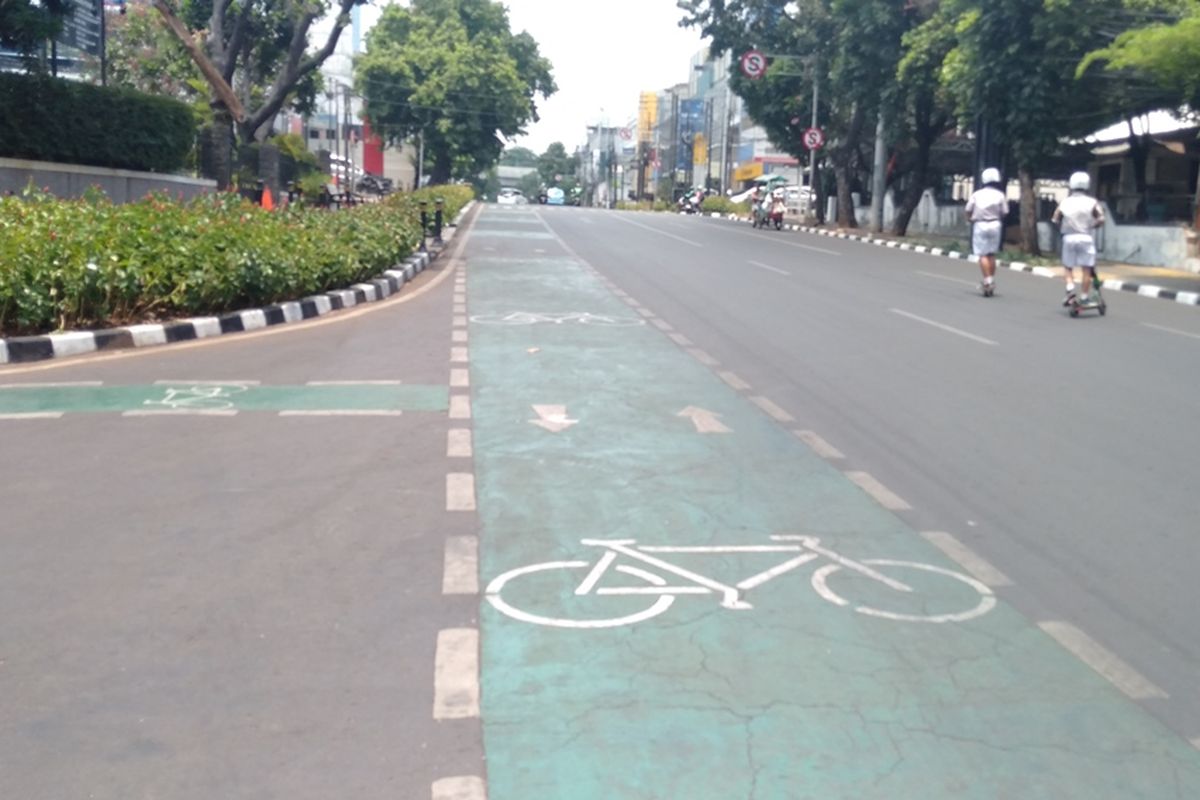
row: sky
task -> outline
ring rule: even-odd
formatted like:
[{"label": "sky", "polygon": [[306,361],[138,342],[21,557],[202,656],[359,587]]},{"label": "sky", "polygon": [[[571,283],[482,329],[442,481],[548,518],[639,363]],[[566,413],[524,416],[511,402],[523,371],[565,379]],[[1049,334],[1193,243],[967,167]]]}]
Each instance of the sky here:
[{"label": "sky", "polygon": [[528,31],[538,43],[541,54],[551,62],[558,91],[548,100],[538,102],[539,122],[528,125],[528,133],[509,144],[526,147],[540,154],[553,141],[561,141],[569,152],[586,140],[586,126],[601,123],[612,125],[624,124],[636,116],[640,91],[656,91],[688,80],[691,57],[706,45],[697,30],[677,26],[684,13],[676,7],[676,0],[505,0],[513,32]]}]

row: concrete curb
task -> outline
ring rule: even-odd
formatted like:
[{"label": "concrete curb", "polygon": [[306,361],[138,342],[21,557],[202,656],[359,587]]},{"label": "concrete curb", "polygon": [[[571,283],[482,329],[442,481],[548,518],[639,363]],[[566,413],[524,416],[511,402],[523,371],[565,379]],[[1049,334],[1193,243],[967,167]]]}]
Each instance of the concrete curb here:
[{"label": "concrete curb", "polygon": [[[978,257],[957,251],[935,248],[887,239],[880,239],[867,235],[854,234],[800,225],[786,224],[783,229],[854,241],[895,249],[954,259],[978,262]],[[1200,306],[1200,293],[1173,289],[1147,284],[1142,284],[1118,280],[1104,280],[1100,283],[1104,288],[1135,293],[1140,296],[1164,299],[1187,305]],[[997,267],[1022,272],[1026,272],[1043,277],[1062,278],[1058,268],[1031,266],[1022,262],[997,261]],[[713,212],[710,217],[749,223],[748,219],[733,215],[724,215]]]},{"label": "concrete curb", "polygon": [[[0,339],[0,364],[34,362],[101,351],[148,347],[248,331],[318,317],[335,311],[385,299],[397,293],[446,249],[439,249],[414,254],[377,277],[342,290],[335,290],[289,302],[232,312],[217,316],[197,317],[160,323],[143,324],[93,331],[71,331],[55,334]],[[473,200],[464,207],[446,232],[446,242],[453,238],[458,224],[474,204]]]}]

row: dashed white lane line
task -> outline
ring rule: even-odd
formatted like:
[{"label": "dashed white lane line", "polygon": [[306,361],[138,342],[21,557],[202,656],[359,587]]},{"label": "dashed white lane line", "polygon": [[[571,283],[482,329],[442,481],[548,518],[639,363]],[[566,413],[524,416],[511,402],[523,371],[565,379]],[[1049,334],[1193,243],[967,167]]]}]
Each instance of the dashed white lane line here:
[{"label": "dashed white lane line", "polygon": [[486,800],[486,792],[483,778],[478,776],[456,776],[437,780],[432,785],[432,800]]},{"label": "dashed white lane line", "polygon": [[1195,749],[1200,750],[1200,737],[1189,738],[1189,742]]},{"label": "dashed white lane line", "polygon": [[792,415],[769,399],[762,396],[754,396],[749,398],[752,402],[777,421],[785,423],[796,421]]},{"label": "dashed white lane line", "polygon": [[971,281],[924,271],[918,270],[917,269],[916,274],[931,278],[952,282],[969,286],[976,287],[978,286],[978,282]]},{"label": "dashed white lane line", "polygon": [[709,366],[715,366],[720,363],[705,351],[697,348],[692,348],[688,348],[687,352],[694,358],[702,364]]},{"label": "dashed white lane line", "polygon": [[751,388],[749,384],[737,375],[730,371],[722,371],[717,374],[723,381],[736,391],[743,391]]},{"label": "dashed white lane line", "polygon": [[792,275],[789,271],[760,262],[751,260],[747,262],[750,264],[769,271],[786,276]]},{"label": "dashed white lane line", "polygon": [[443,594],[462,594],[473,595],[478,594],[478,538],[474,536],[453,536],[447,538],[444,553]]},{"label": "dashed white lane line", "polygon": [[447,457],[456,458],[469,458],[473,457],[473,453],[472,430],[463,428],[453,428],[448,431],[447,442]]},{"label": "dashed white lane line", "polygon": [[681,333],[672,333],[669,337],[677,344],[683,347],[687,347],[692,346],[693,342]]},{"label": "dashed white lane line", "polygon": [[239,412],[235,409],[197,409],[180,408],[176,409],[145,409],[129,410],[122,412],[122,417],[184,416],[220,416],[224,417],[233,416]]},{"label": "dashed white lane line", "polygon": [[476,511],[475,480],[473,473],[448,473],[446,477],[446,511]]},{"label": "dashed white lane line", "polygon": [[993,346],[998,346],[997,342],[923,317],[896,308],[892,308],[888,310],[896,314],[913,320],[982,344]]},{"label": "dashed white lane line", "polygon": [[198,380],[194,379],[172,380],[161,379],[154,381],[154,385],[177,385],[184,384],[188,385],[221,386],[235,385],[242,386],[256,386],[262,383],[258,380],[238,380],[234,379],[228,380]]},{"label": "dashed white lane line", "polygon": [[0,420],[23,420],[46,419],[57,419],[62,417],[65,412],[57,412],[44,411],[40,412],[25,412],[0,414]]},{"label": "dashed white lane line", "polygon": [[670,332],[674,330],[673,326],[661,319],[653,319],[651,321],[654,326],[660,330],[666,332]]},{"label": "dashed white lane line", "polygon": [[392,417],[403,416],[403,411],[396,409],[301,409],[297,410],[281,410],[278,415],[282,417]]},{"label": "dashed white lane line", "polygon": [[454,368],[450,370],[449,386],[453,388],[466,388],[470,386],[469,375],[469,370],[464,368]]},{"label": "dashed white lane line", "polygon": [[1127,663],[1078,628],[1064,621],[1044,621],[1038,623],[1040,628],[1056,640],[1069,651],[1133,700],[1167,698],[1168,694],[1143,676]]},{"label": "dashed white lane line", "polygon": [[479,716],[478,644],[479,640],[478,630],[471,628],[443,629],[438,633],[435,660],[434,700],[433,715],[435,720],[474,718]]},{"label": "dashed white lane line", "polygon": [[635,309],[637,313],[644,317],[650,318],[655,316],[654,312],[644,307],[639,306]]},{"label": "dashed white lane line", "polygon": [[698,248],[704,246],[699,243],[693,241],[659,229],[630,220],[620,216],[614,216],[613,219],[629,224],[660,235],[665,236],[684,244]]},{"label": "dashed white lane line", "polygon": [[935,531],[925,531],[920,534],[937,547],[946,555],[978,580],[991,588],[995,588],[1013,585],[1011,580],[987,561],[947,532]]},{"label": "dashed white lane line", "polygon": [[463,328],[467,327],[467,317],[464,315],[455,315],[452,320],[452,326],[458,328]]},{"label": "dashed white lane line", "polygon": [[451,341],[457,343],[464,343],[468,342],[468,331],[461,329],[454,329],[451,334]]},{"label": "dashed white lane line", "polygon": [[1147,327],[1157,330],[1195,339],[1200,339],[1200,334],[1197,334],[1151,323],[1142,322],[1141,324]]},{"label": "dashed white lane line", "polygon": [[313,386],[389,386],[402,385],[402,381],[398,380],[327,380],[323,381],[308,381],[306,385]]},{"label": "dashed white lane line", "polygon": [[453,363],[469,363],[469,352],[467,347],[452,347],[451,352],[450,361]]},{"label": "dashed white lane line", "polygon": [[0,384],[0,389],[31,389],[54,388],[97,387],[103,385],[103,381],[69,381],[65,382],[48,382],[20,383]]},{"label": "dashed white lane line", "polygon": [[449,399],[449,406],[448,415],[450,419],[470,419],[472,415],[470,399],[468,395],[452,395]]},{"label": "dashed white lane line", "polygon": [[455,303],[452,309],[452,313],[457,314],[465,314],[467,310],[465,303]]},{"label": "dashed white lane line", "polygon": [[869,473],[858,471],[850,471],[845,473],[847,477],[865,491],[881,505],[885,508],[893,511],[910,510],[911,506],[904,500],[883,485]]},{"label": "dashed white lane line", "polygon": [[844,454],[813,431],[803,430],[794,430],[793,434],[811,448],[818,456],[828,459],[840,459],[844,458]]}]

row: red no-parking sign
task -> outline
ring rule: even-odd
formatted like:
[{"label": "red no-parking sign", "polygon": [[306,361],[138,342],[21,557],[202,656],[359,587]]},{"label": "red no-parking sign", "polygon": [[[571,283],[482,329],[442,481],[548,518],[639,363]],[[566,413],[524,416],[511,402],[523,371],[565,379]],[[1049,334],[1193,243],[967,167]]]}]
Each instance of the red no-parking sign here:
[{"label": "red no-parking sign", "polygon": [[823,145],[825,140],[823,132],[820,128],[810,127],[804,131],[802,139],[805,147],[810,150],[814,150],[819,148]]},{"label": "red no-parking sign", "polygon": [[749,50],[742,55],[740,59],[740,68],[742,72],[747,78],[754,79],[760,78],[765,74],[767,67],[767,59],[765,54],[757,50]]}]

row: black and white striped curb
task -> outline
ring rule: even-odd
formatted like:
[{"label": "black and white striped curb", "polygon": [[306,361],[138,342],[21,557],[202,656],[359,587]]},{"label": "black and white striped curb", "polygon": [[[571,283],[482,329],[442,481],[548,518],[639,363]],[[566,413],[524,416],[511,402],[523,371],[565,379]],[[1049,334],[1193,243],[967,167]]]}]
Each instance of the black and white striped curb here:
[{"label": "black and white striped curb", "polygon": [[[784,229],[877,245],[889,248],[976,262],[979,257],[958,251],[874,237],[793,224],[785,224]],[[1105,278],[1101,283],[1104,288],[1135,293],[1140,296],[1164,299],[1187,305],[1200,305],[1200,292],[1178,290],[1152,285]],[[1034,266],[1021,262],[998,261],[996,266],[1015,271],[1025,272],[1044,277],[1061,278],[1061,271],[1057,268]],[[725,215],[714,212],[709,216],[735,221],[750,222],[746,218],[735,215]]]},{"label": "black and white striped curb", "polygon": [[[296,301],[237,311],[217,316],[197,317],[161,323],[141,324],[95,331],[83,331],[0,339],[0,364],[32,362],[102,351],[155,346],[176,342],[208,338],[231,333],[248,331],[318,317],[335,311],[384,299],[397,293],[429,265],[442,250],[416,253],[378,277],[342,290],[333,290]],[[462,210],[452,225],[457,225],[469,210],[473,202]],[[456,228],[452,227],[447,231],[447,240],[453,237]]]}]

